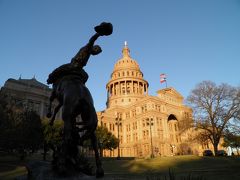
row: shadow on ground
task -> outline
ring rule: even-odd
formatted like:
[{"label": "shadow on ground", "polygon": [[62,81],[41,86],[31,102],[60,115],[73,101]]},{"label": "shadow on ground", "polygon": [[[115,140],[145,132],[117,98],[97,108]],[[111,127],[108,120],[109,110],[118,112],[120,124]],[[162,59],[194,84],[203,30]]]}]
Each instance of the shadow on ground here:
[{"label": "shadow on ground", "polygon": [[[171,171],[172,179],[177,180],[216,180],[240,180],[240,157],[209,157],[187,156],[174,156],[172,157],[160,157],[152,159],[132,159],[130,158],[122,160],[117,160],[114,158],[103,158],[103,167],[105,171],[105,177],[102,179],[111,180],[125,180],[129,179],[144,180],[165,180],[169,179],[169,168]],[[24,166],[25,163],[30,160],[36,159],[41,160],[41,156],[35,156],[30,158],[25,161],[19,161],[19,159],[15,157],[0,156],[0,179],[14,179],[14,177],[19,176],[26,174],[26,170]],[[91,159],[93,166],[95,166],[94,159]]]}]

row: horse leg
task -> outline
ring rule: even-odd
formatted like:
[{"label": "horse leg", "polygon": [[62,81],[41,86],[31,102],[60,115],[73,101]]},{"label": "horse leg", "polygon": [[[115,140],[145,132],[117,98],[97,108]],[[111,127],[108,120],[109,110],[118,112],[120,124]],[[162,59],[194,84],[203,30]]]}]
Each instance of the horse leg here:
[{"label": "horse leg", "polygon": [[63,104],[62,118],[64,122],[62,141],[61,154],[59,158],[60,159],[59,163],[60,171],[61,172],[65,173],[68,168],[67,165],[67,160],[68,162],[71,155],[72,139],[73,138],[72,135],[73,127],[72,118],[71,107],[64,105]]},{"label": "horse leg", "polygon": [[70,141],[72,139],[71,134],[72,136],[71,132],[72,134],[74,124],[73,121],[74,123],[73,119],[73,115],[71,106],[66,106],[64,103],[62,113],[62,118],[64,122],[64,126],[63,131],[64,132],[63,137],[64,137],[63,140],[67,142],[68,141]]},{"label": "horse leg", "polygon": [[95,154],[96,168],[96,177],[99,178],[104,176],[104,172],[100,158],[98,150],[98,145],[97,138],[95,132],[97,126],[98,118],[97,120],[97,115],[94,107],[92,103],[91,104],[91,99],[92,98],[88,97],[89,99],[87,100],[83,100],[80,102],[81,106],[81,113],[82,121],[85,123],[84,128],[86,131],[84,135],[80,138],[80,142],[82,142],[85,140],[90,138],[93,149]]},{"label": "horse leg", "polygon": [[91,141],[94,151],[95,155],[96,167],[97,167],[96,172],[96,178],[100,178],[104,176],[104,171],[102,167],[102,165],[99,154],[98,149],[98,145],[97,138],[95,132],[91,135]]},{"label": "horse leg", "polygon": [[55,107],[53,115],[50,121],[50,125],[52,126],[54,122],[57,112],[58,112],[62,105],[62,103],[60,103],[56,106],[58,107]]}]

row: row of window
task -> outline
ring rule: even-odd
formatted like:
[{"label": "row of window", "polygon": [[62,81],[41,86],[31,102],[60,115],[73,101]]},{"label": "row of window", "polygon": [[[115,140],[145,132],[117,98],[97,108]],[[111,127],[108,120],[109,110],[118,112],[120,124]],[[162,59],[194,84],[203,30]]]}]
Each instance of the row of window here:
[{"label": "row of window", "polygon": [[[162,119],[157,117],[155,122],[152,118],[151,122],[151,126],[153,126],[157,125],[158,128],[162,129],[163,127],[162,123]],[[137,122],[133,122],[132,124],[127,124],[126,127],[126,131],[129,132],[131,131],[131,126],[132,128],[132,130],[137,130],[138,128]],[[169,130],[172,131],[174,126],[175,129],[173,130],[177,131],[178,129],[178,127],[177,120],[175,124],[171,123],[169,123]],[[143,119],[142,122],[142,126],[143,128],[148,126],[150,125],[150,121],[147,119]],[[115,125],[116,125],[118,124],[110,123],[109,124],[109,130],[111,131],[115,131]],[[122,125],[123,124],[119,123],[119,131],[122,132]],[[106,123],[102,124],[106,127],[107,127],[107,124]]]},{"label": "row of window", "polygon": [[111,76],[115,78],[120,77],[126,77],[124,76],[130,77],[128,76],[137,77],[143,77],[143,74],[139,72],[131,71],[124,71],[116,73],[115,73]]},{"label": "row of window", "polygon": [[145,89],[142,85],[138,87],[135,87],[135,86],[131,88],[130,86],[124,87],[126,86],[122,87],[121,88],[121,89],[117,87],[114,88],[112,92],[111,90],[109,95],[111,96],[112,95],[121,95],[136,94],[142,94],[147,91],[146,88]]}]

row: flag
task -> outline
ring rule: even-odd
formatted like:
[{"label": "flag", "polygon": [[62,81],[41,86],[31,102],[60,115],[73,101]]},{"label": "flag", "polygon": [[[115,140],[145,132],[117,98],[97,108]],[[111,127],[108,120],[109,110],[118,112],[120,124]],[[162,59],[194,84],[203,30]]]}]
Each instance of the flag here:
[{"label": "flag", "polygon": [[160,83],[166,82],[166,75],[164,74],[160,74]]}]

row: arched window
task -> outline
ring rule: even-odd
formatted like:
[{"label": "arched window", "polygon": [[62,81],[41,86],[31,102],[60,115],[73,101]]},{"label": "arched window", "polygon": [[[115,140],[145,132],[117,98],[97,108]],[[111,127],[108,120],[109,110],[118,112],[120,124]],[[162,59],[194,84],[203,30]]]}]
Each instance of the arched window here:
[{"label": "arched window", "polygon": [[168,122],[170,120],[177,120],[176,116],[172,114],[170,114],[168,118]]}]

